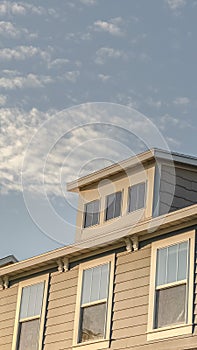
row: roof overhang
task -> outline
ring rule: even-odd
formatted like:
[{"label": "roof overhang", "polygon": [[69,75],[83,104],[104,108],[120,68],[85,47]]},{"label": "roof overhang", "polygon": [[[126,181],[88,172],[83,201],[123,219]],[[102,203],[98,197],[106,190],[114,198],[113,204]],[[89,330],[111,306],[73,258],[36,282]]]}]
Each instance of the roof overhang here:
[{"label": "roof overhang", "polygon": [[149,162],[154,161],[162,161],[174,162],[197,167],[197,158],[173,152],[172,153],[168,151],[154,148],[145,152],[138,154],[127,159],[119,162],[100,170],[94,172],[71,182],[67,183],[67,191],[74,192],[79,192],[80,189],[95,182],[97,182],[103,179],[121,172],[127,171],[129,169],[135,167],[139,165],[144,165]]},{"label": "roof overhang", "polygon": [[71,261],[81,260],[86,255],[94,255],[98,253],[98,249],[103,248],[108,250],[113,249],[115,245],[125,246],[125,238],[128,237],[137,236],[140,242],[152,236],[164,234],[180,229],[197,225],[197,204],[170,213],[140,222],[133,227],[129,226],[121,230],[113,231],[104,236],[94,237],[88,240],[79,242],[72,245],[66,246],[23,261],[18,262],[0,269],[0,278],[4,276],[9,276],[9,279],[15,279],[20,274],[29,273],[33,274],[35,270],[49,269],[51,267],[57,266],[57,261],[63,258],[67,258]]}]

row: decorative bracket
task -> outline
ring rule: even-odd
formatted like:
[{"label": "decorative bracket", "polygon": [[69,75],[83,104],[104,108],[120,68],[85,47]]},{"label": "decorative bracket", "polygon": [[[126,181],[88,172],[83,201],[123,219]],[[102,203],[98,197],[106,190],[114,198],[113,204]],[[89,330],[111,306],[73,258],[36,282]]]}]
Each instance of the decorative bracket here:
[{"label": "decorative bracket", "polygon": [[8,276],[5,276],[3,280],[4,280],[4,289],[8,289],[9,287],[9,280]]},{"label": "decorative bracket", "polygon": [[128,252],[137,251],[138,251],[139,247],[139,240],[137,235],[133,235],[135,236],[130,236],[125,238],[124,240],[126,244],[126,249]]},{"label": "decorative bracket", "polygon": [[63,272],[65,271],[66,273],[69,269],[69,259],[65,257],[66,258],[61,259],[61,258],[57,260],[58,270],[58,271],[62,273]]},{"label": "decorative bracket", "polygon": [[66,256],[65,258],[63,258],[64,270],[66,273],[69,269],[69,260]]}]

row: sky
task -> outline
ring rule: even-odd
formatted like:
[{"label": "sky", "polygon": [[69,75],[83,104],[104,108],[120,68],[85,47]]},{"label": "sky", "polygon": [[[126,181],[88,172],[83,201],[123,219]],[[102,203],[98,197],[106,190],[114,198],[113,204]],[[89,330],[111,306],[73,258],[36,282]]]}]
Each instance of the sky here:
[{"label": "sky", "polygon": [[32,0],[23,2],[7,1],[0,2],[0,147],[0,206],[1,234],[0,257],[12,254],[21,260],[74,242],[77,195],[65,191],[67,182],[151,147],[160,147],[178,152],[196,156],[197,68],[196,70],[197,54],[196,35],[197,27],[197,0],[89,0],[41,1]]}]

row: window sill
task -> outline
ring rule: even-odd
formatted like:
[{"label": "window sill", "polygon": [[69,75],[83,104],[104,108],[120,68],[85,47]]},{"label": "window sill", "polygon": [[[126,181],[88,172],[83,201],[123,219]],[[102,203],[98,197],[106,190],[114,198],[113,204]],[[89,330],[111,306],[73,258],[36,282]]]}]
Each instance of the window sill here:
[{"label": "window sill", "polygon": [[89,350],[97,350],[107,348],[109,348],[109,343],[110,341],[106,339],[100,339],[98,340],[90,341],[88,342],[80,343],[73,345],[72,349]]},{"label": "window sill", "polygon": [[165,338],[178,336],[182,335],[191,334],[192,332],[192,324],[180,324],[178,325],[174,325],[157,329],[152,330],[147,332],[147,341],[164,339]]}]

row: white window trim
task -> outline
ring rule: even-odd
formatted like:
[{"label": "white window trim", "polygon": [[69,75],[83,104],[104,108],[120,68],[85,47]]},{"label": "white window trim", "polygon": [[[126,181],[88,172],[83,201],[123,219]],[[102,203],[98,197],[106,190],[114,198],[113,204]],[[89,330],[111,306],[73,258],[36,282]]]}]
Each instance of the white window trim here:
[{"label": "white window trim", "polygon": [[[20,310],[22,293],[22,289],[25,287],[36,284],[40,282],[45,282],[43,298],[41,314],[40,319],[40,324],[39,343],[38,350],[42,350],[43,336],[45,319],[46,309],[47,298],[48,288],[49,278],[49,274],[48,274],[36,277],[20,282],[19,281],[18,293],[16,311],[14,329],[12,345],[12,350],[17,350],[17,342],[18,338],[19,322]],[[28,320],[35,319],[39,318],[36,316],[34,317],[29,317]]]},{"label": "white window trim", "polygon": [[[152,242],[151,261],[150,281],[149,298],[148,323],[147,332],[147,339],[148,341],[160,339],[182,335],[192,333],[193,307],[194,278],[194,267],[195,245],[195,230],[193,230],[188,232],[161,240],[156,242]],[[188,284],[187,319],[187,323],[184,323],[175,325],[171,325],[155,329],[154,330],[155,299],[156,268],[157,250],[171,245],[173,244],[177,244],[184,241],[189,241],[189,265]]]},{"label": "white window trim", "polygon": [[[79,268],[78,285],[76,304],[75,315],[74,327],[73,338],[73,348],[80,348],[84,350],[97,350],[107,348],[109,347],[110,338],[111,322],[112,307],[113,289],[114,272],[115,266],[115,254],[111,254],[111,255],[96,259],[80,264]],[[110,263],[109,287],[108,296],[107,306],[106,329],[106,334],[104,339],[98,339],[85,342],[81,343],[78,343],[79,326],[81,306],[82,283],[83,281],[83,271],[90,268],[105,264],[106,263]]]}]

